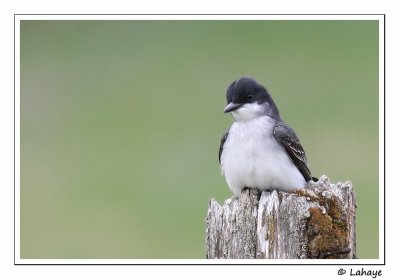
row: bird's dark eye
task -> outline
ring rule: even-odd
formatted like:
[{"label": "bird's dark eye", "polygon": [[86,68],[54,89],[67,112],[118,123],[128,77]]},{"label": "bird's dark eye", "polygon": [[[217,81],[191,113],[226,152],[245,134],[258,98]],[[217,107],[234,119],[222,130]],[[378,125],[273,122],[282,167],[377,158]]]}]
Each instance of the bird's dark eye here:
[{"label": "bird's dark eye", "polygon": [[254,95],[247,95],[246,98],[248,100],[252,100],[253,96]]}]

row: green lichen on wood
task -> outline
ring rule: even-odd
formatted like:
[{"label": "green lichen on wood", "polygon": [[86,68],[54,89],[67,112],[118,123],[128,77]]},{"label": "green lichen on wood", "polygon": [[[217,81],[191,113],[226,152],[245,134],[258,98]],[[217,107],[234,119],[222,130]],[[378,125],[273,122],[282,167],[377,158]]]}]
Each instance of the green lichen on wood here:
[{"label": "green lichen on wood", "polygon": [[269,243],[269,251],[271,252],[276,245],[275,246],[276,225],[277,227],[276,220],[277,222],[275,215],[273,211],[271,214],[271,218],[270,216],[267,221],[268,225],[268,235],[267,235],[270,242]]},{"label": "green lichen on wood", "polygon": [[[308,232],[307,230],[308,238],[308,253],[311,258],[317,258],[328,252],[333,252],[338,251],[347,247],[347,231],[342,228],[343,224],[342,223],[338,224],[328,214],[323,214],[319,208],[310,208],[310,212],[311,216],[307,224]],[[329,258],[340,258],[340,255],[333,255]]]},{"label": "green lichen on wood", "polygon": [[308,248],[308,252],[309,258],[318,258],[325,255],[329,256],[326,258],[345,258],[346,256],[342,254],[331,254],[331,252],[338,252],[347,248],[348,246],[348,227],[346,219],[346,215],[341,208],[339,203],[335,197],[327,198],[319,194],[315,196],[307,193],[299,189],[296,194],[303,196],[310,200],[318,203],[321,207],[313,207],[309,209],[310,217],[307,222]]}]

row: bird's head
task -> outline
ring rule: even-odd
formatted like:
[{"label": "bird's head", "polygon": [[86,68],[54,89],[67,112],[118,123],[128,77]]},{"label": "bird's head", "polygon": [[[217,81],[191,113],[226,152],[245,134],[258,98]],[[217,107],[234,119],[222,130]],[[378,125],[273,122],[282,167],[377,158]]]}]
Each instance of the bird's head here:
[{"label": "bird's head", "polygon": [[227,105],[224,110],[224,113],[232,112],[235,121],[248,121],[266,115],[279,120],[279,112],[272,98],[264,87],[251,78],[243,77],[231,83],[227,90],[226,97],[227,101]]}]

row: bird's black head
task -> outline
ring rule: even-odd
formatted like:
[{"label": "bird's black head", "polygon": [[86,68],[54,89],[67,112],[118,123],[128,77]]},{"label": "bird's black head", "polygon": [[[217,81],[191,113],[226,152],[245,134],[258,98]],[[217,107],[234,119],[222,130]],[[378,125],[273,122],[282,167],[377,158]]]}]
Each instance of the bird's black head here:
[{"label": "bird's black head", "polygon": [[267,115],[276,119],[280,118],[279,117],[279,112],[274,102],[265,87],[264,87],[251,78],[243,77],[231,83],[227,90],[226,97],[227,101],[227,105],[224,111],[225,113],[232,112],[236,120],[236,116],[239,117],[239,111],[243,111],[245,115],[245,119],[252,118],[259,115]]}]

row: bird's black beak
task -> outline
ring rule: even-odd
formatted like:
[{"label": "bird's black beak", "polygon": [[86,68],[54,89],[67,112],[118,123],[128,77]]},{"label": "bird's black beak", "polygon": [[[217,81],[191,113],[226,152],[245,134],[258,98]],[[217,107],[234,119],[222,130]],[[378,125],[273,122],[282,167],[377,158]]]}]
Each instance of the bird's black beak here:
[{"label": "bird's black beak", "polygon": [[230,103],[225,107],[224,112],[225,113],[231,112],[236,110],[240,108],[243,104],[239,104],[231,102],[232,103]]}]

